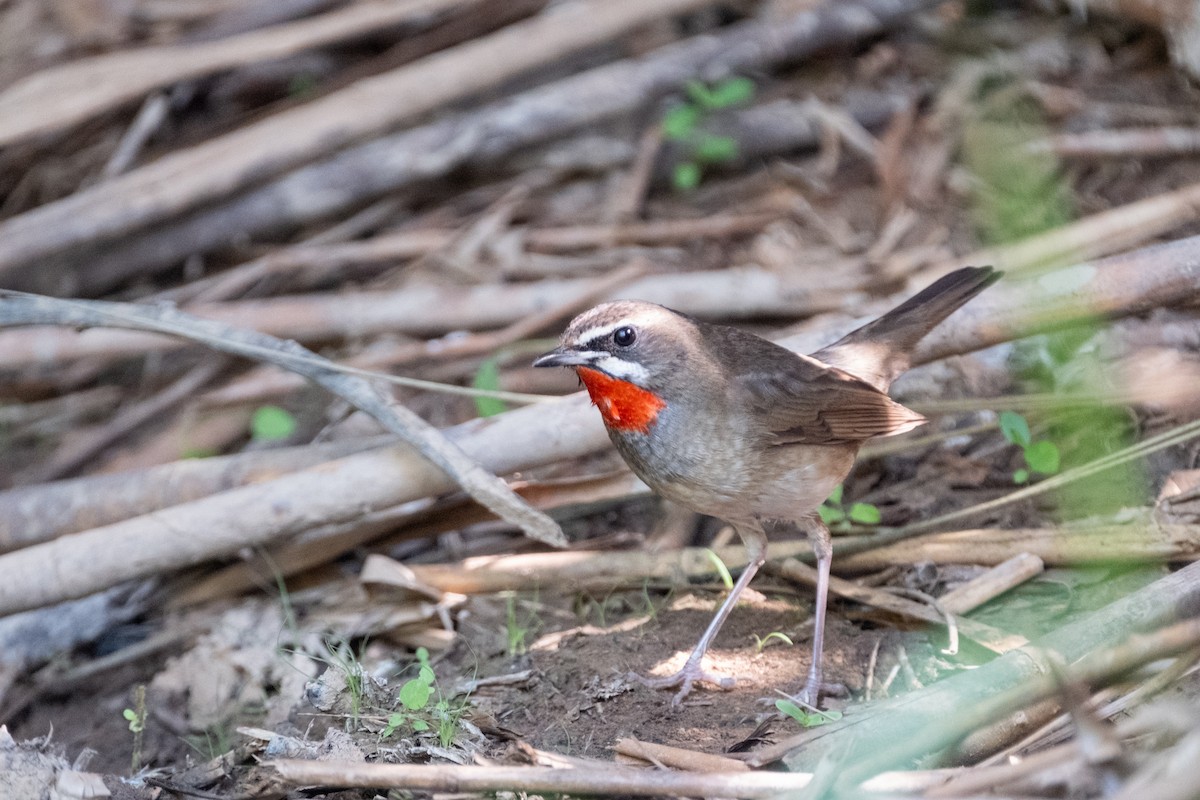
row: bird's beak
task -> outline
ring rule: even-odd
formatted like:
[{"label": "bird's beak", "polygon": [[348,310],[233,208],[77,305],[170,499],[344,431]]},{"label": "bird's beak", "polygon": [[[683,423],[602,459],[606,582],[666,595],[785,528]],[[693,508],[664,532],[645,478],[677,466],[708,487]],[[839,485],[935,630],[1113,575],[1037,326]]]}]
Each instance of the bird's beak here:
[{"label": "bird's beak", "polygon": [[579,351],[561,346],[536,358],[533,363],[533,367],[560,367],[583,366],[591,364],[595,357],[594,353]]}]

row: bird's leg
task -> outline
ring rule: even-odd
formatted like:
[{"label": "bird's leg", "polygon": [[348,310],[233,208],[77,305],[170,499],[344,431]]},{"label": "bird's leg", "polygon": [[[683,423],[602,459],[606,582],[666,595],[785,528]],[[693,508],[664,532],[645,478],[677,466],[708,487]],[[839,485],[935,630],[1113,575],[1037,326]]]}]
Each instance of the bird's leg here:
[{"label": "bird's leg", "polygon": [[826,610],[832,555],[832,546],[830,533],[824,523],[816,518],[809,518],[803,524],[816,558],[816,568],[818,574],[814,612],[814,628],[810,669],[804,686],[796,697],[801,702],[814,708],[818,707],[822,685],[822,667]]},{"label": "bird's leg", "polygon": [[635,674],[630,676],[647,686],[656,689],[680,688],[672,700],[672,705],[679,705],[691,691],[694,684],[698,682],[710,683],[724,689],[733,688],[734,678],[711,673],[703,669],[702,662],[704,655],[737,602],[739,596],[766,560],[767,538],[761,527],[756,523],[752,526],[737,527],[747,551],[748,563],[727,597],[718,610],[682,668],[675,675],[659,678],[646,677]]}]

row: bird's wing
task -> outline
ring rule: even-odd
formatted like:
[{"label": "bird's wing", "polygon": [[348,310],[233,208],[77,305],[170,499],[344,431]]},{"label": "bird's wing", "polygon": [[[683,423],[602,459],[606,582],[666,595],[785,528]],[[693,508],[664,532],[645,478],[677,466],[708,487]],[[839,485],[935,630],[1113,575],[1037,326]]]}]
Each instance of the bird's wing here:
[{"label": "bird's wing", "polygon": [[[758,340],[770,346],[772,358],[754,358],[751,352],[744,353],[734,378],[734,385],[741,400],[757,418],[765,422],[766,429],[776,444],[829,444],[841,442],[860,442],[876,437],[901,433],[925,422],[924,417],[894,401],[884,393],[849,373],[806,356],[800,356],[763,340]],[[752,364],[770,363],[770,369],[755,369]],[[745,343],[751,351],[759,348],[755,344]]]}]

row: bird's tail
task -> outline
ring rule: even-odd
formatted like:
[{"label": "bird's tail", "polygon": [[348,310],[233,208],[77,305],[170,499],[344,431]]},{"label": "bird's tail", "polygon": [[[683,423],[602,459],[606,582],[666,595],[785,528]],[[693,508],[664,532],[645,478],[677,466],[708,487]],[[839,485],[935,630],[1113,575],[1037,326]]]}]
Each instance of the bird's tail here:
[{"label": "bird's tail", "polygon": [[877,319],[855,330],[831,345],[812,355],[816,358],[845,370],[885,391],[893,380],[909,368],[913,351],[920,340],[948,316],[1001,277],[1003,273],[986,266],[963,268],[949,273],[903,303]]}]

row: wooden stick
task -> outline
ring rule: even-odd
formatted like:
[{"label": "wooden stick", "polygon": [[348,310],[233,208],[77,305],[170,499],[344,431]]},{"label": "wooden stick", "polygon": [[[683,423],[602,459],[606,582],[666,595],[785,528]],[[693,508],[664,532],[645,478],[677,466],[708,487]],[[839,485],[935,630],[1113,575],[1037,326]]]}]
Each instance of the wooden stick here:
[{"label": "wooden stick", "polygon": [[[1128,563],[1148,563],[1170,561],[1191,561],[1200,558],[1200,527],[1192,525],[1117,525],[1111,526],[1016,529],[971,529],[922,535],[869,550],[841,555],[834,560],[841,572],[851,574],[876,571],[892,564],[913,564],[925,559],[944,564],[968,564],[998,565],[1024,551],[1034,555],[1050,566],[1112,563],[1118,561]],[[852,545],[869,545],[869,537],[843,540]]]},{"label": "wooden stick", "polygon": [[305,50],[317,48],[466,4],[470,0],[419,0],[403,3],[369,2],[355,5],[303,20],[211,41],[125,49],[94,57],[78,59],[37,72],[11,85],[0,96],[0,147],[32,135],[54,131],[135,100],[159,88],[252,63],[282,58]]},{"label": "wooden stick", "polygon": [[1200,152],[1200,130],[1193,127],[1160,126],[1160,127],[1111,130],[1100,130],[1059,134],[1028,142],[1025,147],[1032,153],[1049,153],[1062,158],[1085,159],[1132,158],[1140,159],[1186,156]]},{"label": "wooden stick", "polygon": [[0,255],[0,277],[14,268],[62,250],[114,238],[171,218],[339,148],[395,128],[421,115],[495,86],[535,68],[608,41],[649,22],[704,7],[713,0],[663,0],[648,4],[638,0],[584,0],[506,27],[497,32],[436,53],[382,75],[368,77],[330,95],[157,160],[124,175],[0,223],[0,239],[7,243]]},{"label": "wooden stick", "polygon": [[732,758],[628,738],[620,738],[613,746],[614,751],[620,755],[639,760],[644,763],[658,765],[691,772],[712,773],[725,773],[748,772],[750,768],[743,762]]},{"label": "wooden stick", "polygon": [[[6,249],[0,252],[0,284],[50,293],[96,294],[149,270],[158,270],[191,255],[227,246],[231,240],[261,238],[291,227],[315,222],[420,182],[439,178],[467,163],[493,164],[520,150],[636,110],[681,87],[681,76],[745,74],[799,61],[823,49],[847,46],[897,24],[933,3],[928,0],[861,0],[820,6],[781,17],[741,22],[709,35],[693,37],[638,57],[608,64],[466,112],[359,145],[225,202],[176,220],[153,227],[114,213],[112,243],[101,247],[95,232],[79,231],[79,237],[91,240],[85,258],[64,249],[57,231],[66,207],[55,203],[0,224],[0,237],[7,241],[13,226],[28,229],[32,251],[23,256]],[[144,193],[131,182],[133,173],[120,185],[90,195],[91,199],[59,201],[87,204],[88,209],[66,214],[67,221],[91,214],[97,205],[130,203]],[[53,252],[61,252],[52,266],[39,259]],[[379,105],[391,108],[395,92],[389,92]],[[267,141],[264,152],[273,152],[275,142]],[[558,25],[580,24],[555,17]],[[479,71],[490,72],[492,65],[486,62]],[[361,101],[355,97],[351,118]]]},{"label": "wooden stick", "polygon": [[[812,782],[812,774],[759,771],[738,771],[726,773],[694,773],[624,767],[620,765],[557,767],[505,767],[440,764],[428,765],[332,762],[282,759],[268,762],[290,785],[421,790],[437,793],[488,792],[503,790],[525,793],[591,795],[657,795],[675,797],[768,798],[803,789]],[[958,771],[933,770],[914,772],[896,772],[877,776],[862,787],[871,792],[911,792],[939,784]]]},{"label": "wooden stick", "polygon": [[986,264],[1016,273],[1032,269],[1105,257],[1142,245],[1200,216],[1200,182],[1182,188],[1099,212],[1067,225],[1009,244],[978,250],[962,258],[934,265],[907,279],[910,286],[923,285],[960,266]]},{"label": "wooden stick", "polygon": [[[942,750],[975,728],[1056,693],[1057,682],[1046,666],[1044,653],[1053,652],[1068,663],[1088,658],[1067,674],[1070,680],[1099,685],[1137,665],[1194,647],[1200,628],[1200,564],[1192,564],[1103,608],[976,669],[946,678],[927,688],[881,702],[808,735],[794,737],[757,753],[750,764],[762,764],[785,756],[803,742],[805,750],[785,759],[790,769],[804,770],[828,757],[842,765],[846,782],[852,786],[873,774]],[[1173,626],[1145,636],[1135,632],[1158,629],[1165,625]],[[1175,620],[1190,617],[1188,622],[1175,626]]]},{"label": "wooden stick", "polygon": [[[438,335],[457,330],[483,330],[506,326],[549,308],[568,305],[585,296],[594,298],[595,279],[543,280],[528,284],[495,283],[472,286],[414,286],[398,291],[375,291],[287,297],[189,306],[188,312],[202,318],[305,343],[384,334]],[[858,298],[810,290],[765,269],[741,269],[648,276],[606,293],[606,298],[637,297],[705,317],[799,316],[843,308]],[[187,344],[179,339],[135,331],[100,329],[78,332],[66,329],[34,328],[0,332],[0,368],[11,369],[81,358],[108,358],[174,350]]]},{"label": "wooden stick", "polygon": [[[872,587],[862,586],[831,575],[829,589],[833,594],[908,618],[940,625],[953,625],[960,632],[994,652],[1003,653],[1027,644],[1028,640],[1021,636],[1004,631],[975,620],[960,618],[949,619],[931,606]],[[816,569],[793,558],[784,561],[777,569],[779,573],[790,579],[799,581],[815,587],[817,578]]]},{"label": "wooden stick", "polygon": [[1041,573],[1044,569],[1044,564],[1040,558],[1026,552],[1022,552],[958,587],[942,595],[939,600],[944,610],[956,614],[966,614],[1007,591]]}]

